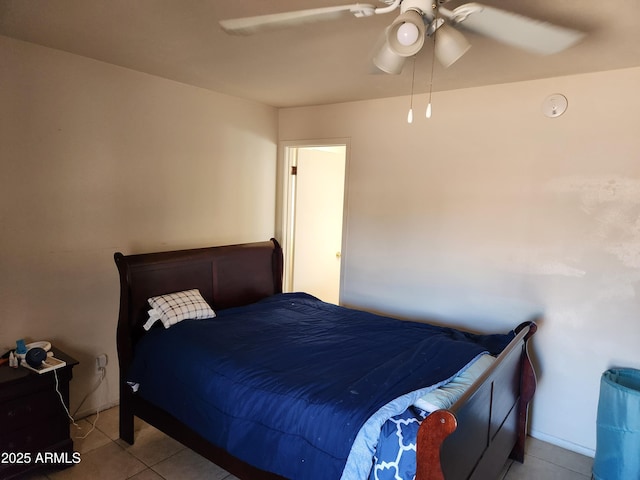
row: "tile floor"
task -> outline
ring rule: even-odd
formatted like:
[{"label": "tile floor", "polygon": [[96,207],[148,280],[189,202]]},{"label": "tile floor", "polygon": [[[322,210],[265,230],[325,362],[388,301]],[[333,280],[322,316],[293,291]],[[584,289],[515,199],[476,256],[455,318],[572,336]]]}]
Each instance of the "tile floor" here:
[{"label": "tile floor", "polygon": [[[71,425],[71,432],[74,439],[74,450],[81,454],[81,462],[73,467],[58,471],[48,471],[23,476],[20,480],[123,480],[127,479],[138,480],[237,480],[237,478],[142,421],[136,419],[136,443],[132,446],[118,439],[118,407],[100,412],[95,430],[84,439],[78,438],[90,429],[94,416],[78,422],[79,429]],[[530,438],[527,444],[527,452],[524,464],[509,461],[506,465],[499,480],[589,480],[591,476],[592,459],[576,453]]]}]

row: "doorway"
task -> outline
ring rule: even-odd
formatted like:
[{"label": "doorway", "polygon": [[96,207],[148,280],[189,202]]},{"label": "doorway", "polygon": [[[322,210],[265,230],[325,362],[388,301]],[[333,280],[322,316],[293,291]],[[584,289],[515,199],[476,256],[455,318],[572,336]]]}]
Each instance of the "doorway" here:
[{"label": "doorway", "polygon": [[347,148],[347,143],[316,143],[307,145],[293,144],[284,146],[285,170],[286,179],[285,184],[286,195],[283,245],[285,262],[284,283],[284,291],[301,291],[309,293],[327,302],[338,304],[340,297],[341,271],[343,242],[342,235],[344,219]]}]

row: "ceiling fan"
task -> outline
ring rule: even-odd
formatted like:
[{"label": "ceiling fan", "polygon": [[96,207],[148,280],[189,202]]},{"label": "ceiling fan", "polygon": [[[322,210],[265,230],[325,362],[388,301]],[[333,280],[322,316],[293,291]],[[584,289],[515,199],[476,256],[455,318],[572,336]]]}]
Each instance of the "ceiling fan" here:
[{"label": "ceiling fan", "polygon": [[383,72],[397,75],[401,72],[406,59],[418,53],[423,46],[427,36],[435,39],[435,56],[446,68],[458,60],[470,47],[469,43],[457,28],[465,29],[515,47],[534,53],[546,55],[559,52],[578,42],[585,35],[578,31],[558,26],[478,3],[468,3],[450,10],[442,6],[449,0],[381,0],[385,7],[357,3],[353,4],[310,9],[225,20],[220,21],[221,28],[228,33],[246,35],[257,33],[266,30],[300,25],[312,22],[335,19],[349,14],[359,18],[388,13],[399,8],[400,13],[384,31],[384,39],[372,61]]}]

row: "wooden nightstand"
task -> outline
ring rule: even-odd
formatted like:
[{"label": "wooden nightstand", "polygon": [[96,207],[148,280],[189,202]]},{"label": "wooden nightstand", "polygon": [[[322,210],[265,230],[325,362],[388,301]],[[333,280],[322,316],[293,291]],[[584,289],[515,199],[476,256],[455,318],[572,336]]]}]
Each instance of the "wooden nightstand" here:
[{"label": "wooden nightstand", "polygon": [[40,468],[65,467],[73,464],[73,445],[69,430],[69,419],[56,390],[56,374],[60,393],[68,409],[69,405],[69,383],[72,377],[72,370],[78,361],[53,347],[54,356],[65,361],[66,365],[53,371],[39,374],[21,366],[17,368],[11,368],[6,364],[0,366],[0,479],[5,480],[33,469]]}]

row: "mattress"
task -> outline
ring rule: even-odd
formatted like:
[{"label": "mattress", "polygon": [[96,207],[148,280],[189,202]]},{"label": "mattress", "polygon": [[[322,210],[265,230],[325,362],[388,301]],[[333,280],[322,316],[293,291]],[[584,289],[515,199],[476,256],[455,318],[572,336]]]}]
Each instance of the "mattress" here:
[{"label": "mattress", "polygon": [[210,441],[238,458],[259,468],[288,478],[316,480],[338,479],[347,471],[356,472],[348,479],[367,478],[371,470],[374,451],[368,431],[378,431],[385,422],[407,410],[421,395],[453,378],[482,353],[498,354],[515,335],[477,335],[423,323],[402,321],[325,303],[305,293],[275,295],[251,305],[219,311],[214,319],[184,321],[168,329],[154,328],[138,342],[128,379],[139,384],[138,395],[165,410]]}]

